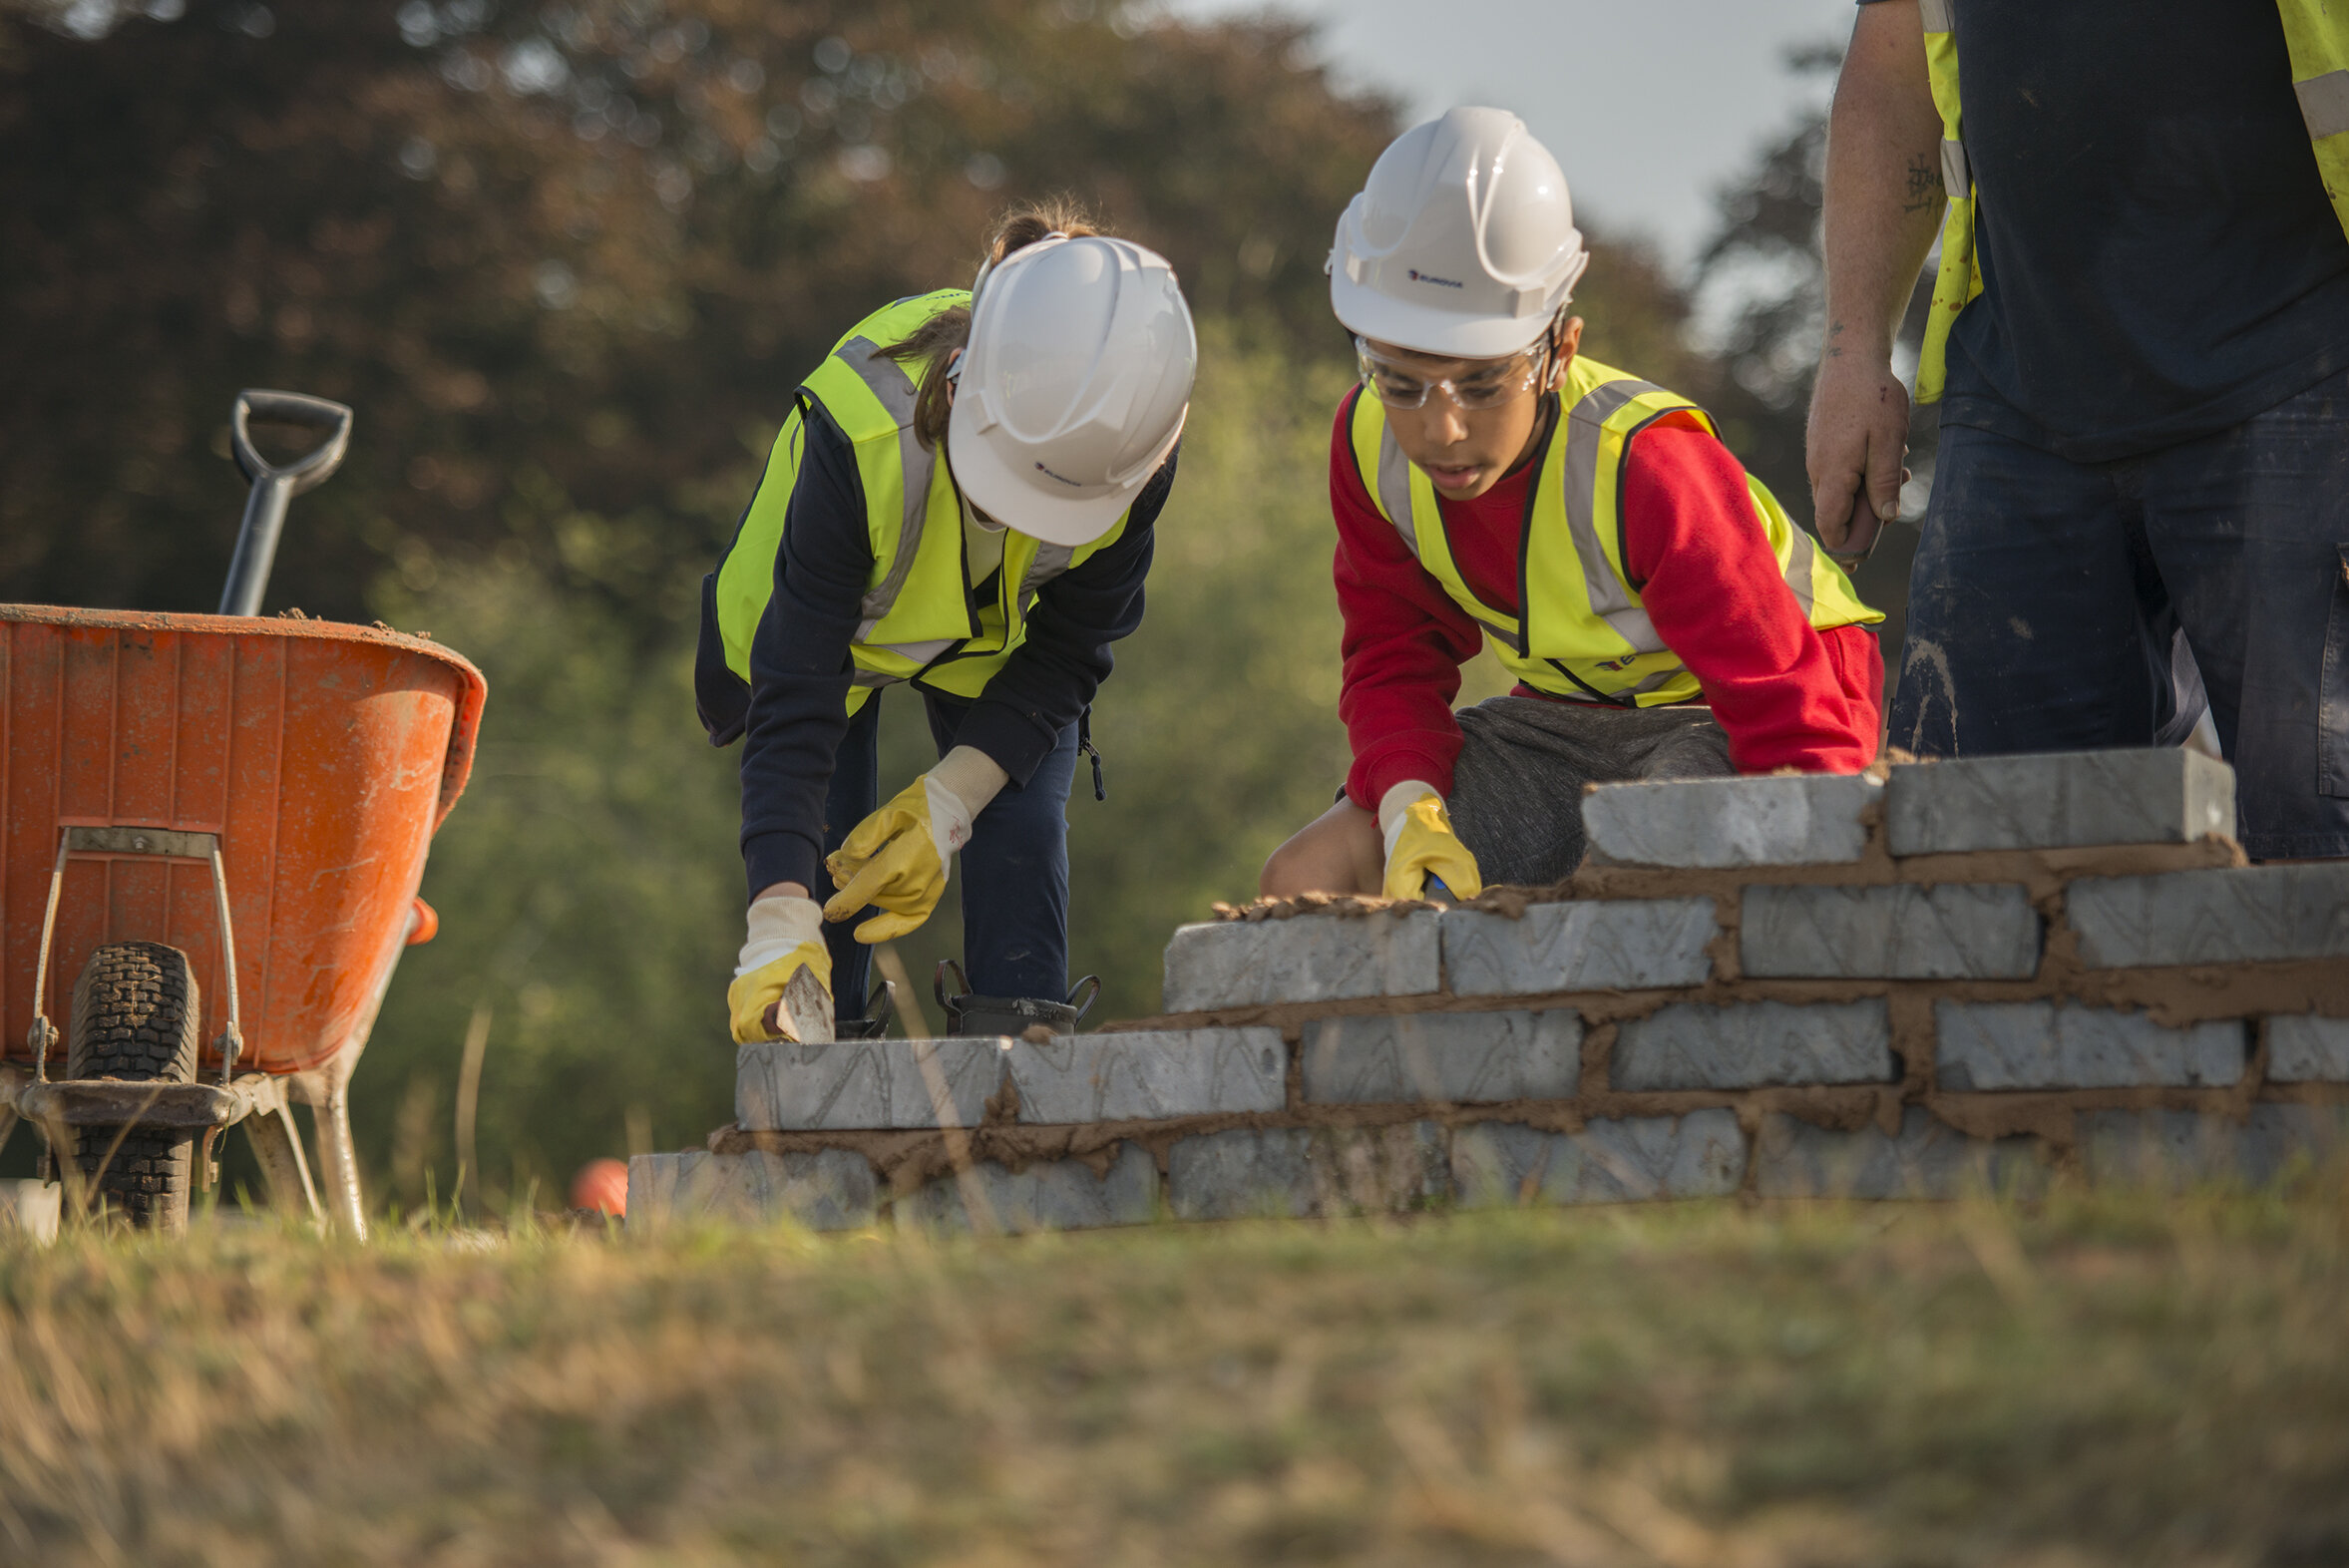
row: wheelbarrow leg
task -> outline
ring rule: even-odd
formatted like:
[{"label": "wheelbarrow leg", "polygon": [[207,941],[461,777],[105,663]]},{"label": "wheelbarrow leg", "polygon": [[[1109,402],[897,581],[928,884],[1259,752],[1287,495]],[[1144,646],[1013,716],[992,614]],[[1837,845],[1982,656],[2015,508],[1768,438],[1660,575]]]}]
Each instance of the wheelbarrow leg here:
[{"label": "wheelbarrow leg", "polygon": [[349,1117],[349,1089],[347,1079],[334,1084],[313,1108],[321,1180],[326,1189],[326,1206],[332,1222],[354,1240],[365,1241],[368,1233]]},{"label": "wheelbarrow leg", "polygon": [[242,1122],[263,1171],[273,1206],[282,1212],[299,1212],[315,1223],[324,1218],[292,1116],[291,1107],[280,1093],[274,1104],[257,1109]]}]

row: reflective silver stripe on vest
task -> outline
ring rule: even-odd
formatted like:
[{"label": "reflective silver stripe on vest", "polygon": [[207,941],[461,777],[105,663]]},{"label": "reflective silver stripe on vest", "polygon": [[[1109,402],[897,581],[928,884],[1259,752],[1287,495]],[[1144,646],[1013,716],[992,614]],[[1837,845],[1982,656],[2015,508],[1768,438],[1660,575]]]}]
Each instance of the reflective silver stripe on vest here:
[{"label": "reflective silver stripe on vest", "polygon": [[[896,644],[864,644],[905,658],[924,667],[955,644],[955,639],[939,639],[925,642]],[[909,677],[877,671],[859,669],[853,672],[852,687],[876,688],[899,682]]]},{"label": "reflective silver stripe on vest", "polygon": [[2295,84],[2295,91],[2311,141],[2349,133],[2349,71],[2335,71]]},{"label": "reflective silver stripe on vest", "polygon": [[1380,445],[1376,478],[1379,503],[1416,561],[1420,554],[1412,513],[1409,460],[1401,451],[1393,435],[1390,422],[1382,418]]},{"label": "reflective silver stripe on vest", "polygon": [[1788,530],[1791,540],[1791,548],[1783,570],[1784,579],[1806,620],[1810,618],[1815,600],[1815,590],[1812,575],[1815,548],[1809,536],[1789,519]]},{"label": "reflective silver stripe on vest", "polygon": [[1076,553],[1073,547],[1045,544],[1039,544],[1036,554],[1022,578],[1018,597],[1018,609],[1023,616],[1042,586],[1068,571]]},{"label": "reflective silver stripe on vest", "polygon": [[1926,32],[1945,33],[1953,30],[1952,0],[1918,0],[1922,30]]},{"label": "reflective silver stripe on vest", "polygon": [[860,378],[898,423],[903,490],[903,515],[896,553],[886,576],[866,593],[860,607],[862,619],[855,640],[863,643],[893,607],[912,569],[922,539],[936,454],[921,443],[913,426],[918,390],[900,364],[880,357],[880,346],[861,336],[842,346],[837,356]]},{"label": "reflective silver stripe on vest", "polygon": [[1567,411],[1566,447],[1563,469],[1564,506],[1592,607],[1636,653],[1654,653],[1668,650],[1644,609],[1632,601],[1630,588],[1607,556],[1593,516],[1604,423],[1629,402],[1663,390],[1645,381],[1630,378],[1607,382],[1585,394]]},{"label": "reflective silver stripe on vest", "polygon": [[[1389,427],[1381,424],[1377,503],[1396,530],[1414,560],[1421,560],[1409,492],[1409,461],[1400,451]],[[1498,623],[1469,610],[1470,618],[1508,647],[1516,648],[1519,636],[1519,628]]]},{"label": "reflective silver stripe on vest", "polygon": [[868,644],[882,650],[898,655],[918,664],[926,665],[945,651],[954,646],[957,639],[948,638],[911,643],[892,643]]},{"label": "reflective silver stripe on vest", "polygon": [[1961,140],[1945,139],[1940,144],[1941,171],[1947,196],[1953,199],[1965,199],[1971,196],[1972,188],[1969,163],[1964,145]]},{"label": "reflective silver stripe on vest", "polygon": [[1623,688],[1613,694],[1637,696],[1660,688],[1689,673],[1685,665],[1677,664],[1672,667],[1654,671],[1629,688]]}]

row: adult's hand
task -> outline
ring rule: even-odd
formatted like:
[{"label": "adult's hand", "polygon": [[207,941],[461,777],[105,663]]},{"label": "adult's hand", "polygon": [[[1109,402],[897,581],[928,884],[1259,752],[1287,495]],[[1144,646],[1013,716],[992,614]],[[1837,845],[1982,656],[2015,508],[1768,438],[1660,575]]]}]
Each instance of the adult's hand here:
[{"label": "adult's hand", "polygon": [[1815,381],[1806,434],[1806,461],[1817,533],[1830,555],[1847,561],[1863,559],[1874,547],[1882,525],[1898,517],[1901,487],[1909,476],[1904,466],[1909,415],[1909,395],[1886,363],[1842,353],[1831,341]]},{"label": "adult's hand", "polygon": [[1911,294],[1944,205],[1939,160],[1941,125],[1931,94],[1918,0],[1886,0],[1860,6],[1830,111],[1822,218],[1826,284],[1826,327],[1806,433],[1806,460],[1817,534],[1830,554],[1854,562],[1871,550],[1884,523],[1897,516],[1909,412],[1908,394],[1889,369],[1895,326]]}]

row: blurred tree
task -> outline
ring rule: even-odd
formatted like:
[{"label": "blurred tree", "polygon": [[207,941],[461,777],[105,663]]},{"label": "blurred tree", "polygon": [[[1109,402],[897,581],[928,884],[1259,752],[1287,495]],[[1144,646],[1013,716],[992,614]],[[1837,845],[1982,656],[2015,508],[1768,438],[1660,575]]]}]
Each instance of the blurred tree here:
[{"label": "blurred tree", "polygon": [[[554,1193],[580,1160],[639,1141],[688,1145],[731,1110],[721,996],[741,928],[734,754],[710,752],[693,720],[686,672],[697,587],[746,501],[791,389],[846,325],[887,297],[968,278],[990,215],[1019,196],[1066,189],[1176,261],[1200,315],[1204,366],[1142,630],[1124,646],[1095,718],[1111,798],[1071,802],[1075,968],[1108,980],[1098,1018],[1155,1011],[1165,934],[1215,899],[1247,899],[1265,853],[1329,802],[1346,764],[1326,488],[1331,418],[1352,372],[1321,273],[1333,221],[1396,127],[1391,105],[1335,93],[1286,21],[1174,26],[1136,8],[1021,0],[574,0],[568,4],[217,0],[0,0],[0,598],[209,609],[229,551],[242,488],[222,460],[226,401],[240,385],[286,386],[351,401],[360,418],[345,474],[297,506],[270,603],[427,628],[481,662],[493,688],[473,787],[436,845],[424,892],[444,913],[443,939],[407,956],[359,1074],[355,1113],[376,1190],[411,1204],[456,1182],[451,1122],[462,1042],[478,1008],[489,1024],[478,1150],[489,1196]],[[1579,302],[1590,351],[1715,406],[1738,445],[1755,398],[1689,342],[1690,301],[1651,251],[1601,238]],[[885,768],[902,778],[927,761],[916,703],[885,706]],[[902,951],[919,986],[960,942],[952,901]],[[1500,687],[1490,669],[1470,671],[1468,698]]]},{"label": "blurred tree", "polygon": [[[444,915],[444,938],[407,955],[360,1071],[353,1107],[362,1145],[394,1197],[419,1202],[426,1168],[448,1194],[457,1161],[450,1135],[460,1044],[477,1007],[490,1017],[480,1108],[480,1173],[493,1200],[536,1182],[550,1196],[581,1159],[623,1149],[632,1122],[662,1148],[691,1144],[732,1114],[732,1057],[721,1000],[742,926],[735,754],[710,751],[691,714],[685,627],[664,634],[650,659],[634,657],[594,596],[561,588],[528,560],[458,572],[412,555],[408,579],[387,582],[375,605],[397,624],[425,628],[481,663],[493,690],[472,786],[435,844],[423,892]],[[1326,494],[1329,418],[1349,379],[1345,362],[1239,346],[1234,331],[1210,318],[1179,483],[1163,520],[1147,619],[1124,645],[1095,717],[1109,797],[1097,804],[1081,782],[1071,802],[1072,972],[1102,974],[1107,986],[1093,1021],[1157,1011],[1161,954],[1169,931],[1218,900],[1252,898],[1258,866],[1280,839],[1328,806],[1348,759],[1337,715],[1338,635]],[[936,962],[961,956],[958,878],[936,917],[898,947],[934,1030],[944,1025],[929,997]],[[936,758],[916,700],[883,692],[885,777],[908,778]],[[580,513],[539,520],[560,537],[599,537],[605,521]],[[402,1157],[402,1107],[421,1107]]]},{"label": "blurred tree", "polygon": [[[1734,450],[1806,527],[1813,524],[1804,444],[1807,410],[1823,329],[1825,284],[1820,232],[1827,122],[1824,104],[1799,116],[1782,136],[1760,149],[1748,171],[1724,186],[1716,196],[1717,227],[1698,257],[1692,291],[1722,319],[1707,341],[1723,385],[1714,409]],[[1887,528],[1874,554],[1854,578],[1863,599],[1888,613],[1880,634],[1889,669],[1896,669],[1904,630],[1908,568],[1918,540],[1912,525]],[[1928,409],[1912,417],[1909,465],[1916,477],[1903,494],[1903,523],[1914,525],[1929,495],[1938,416]],[[1895,365],[1911,376],[1930,297],[1933,264],[1930,260],[1917,281],[1897,336]],[[1826,44],[1789,51],[1785,68],[1799,77],[1831,76],[1841,65],[1841,46]]]},{"label": "blurred tree", "polygon": [[1201,307],[1298,346],[1331,340],[1320,272],[1331,215],[1393,128],[1387,104],[1337,94],[1301,50],[1304,25],[1266,20],[1184,28],[1085,0],[767,4],[738,0],[591,0],[542,5],[327,0],[275,10],[257,0],[10,0],[0,39],[0,324],[13,370],[0,394],[0,597],[208,609],[238,514],[238,484],[220,463],[227,399],[238,385],[283,385],[352,402],[361,422],[344,476],[302,505],[270,601],[355,614],[372,572],[414,542],[440,550],[511,543],[577,573],[534,510],[503,505],[529,470],[612,520],[605,570],[631,619],[682,615],[691,605],[679,560],[705,571],[740,502],[706,487],[760,457],[792,386],[841,329],[880,299],[967,278],[991,212],[1021,195],[1066,189],[1175,261]]}]

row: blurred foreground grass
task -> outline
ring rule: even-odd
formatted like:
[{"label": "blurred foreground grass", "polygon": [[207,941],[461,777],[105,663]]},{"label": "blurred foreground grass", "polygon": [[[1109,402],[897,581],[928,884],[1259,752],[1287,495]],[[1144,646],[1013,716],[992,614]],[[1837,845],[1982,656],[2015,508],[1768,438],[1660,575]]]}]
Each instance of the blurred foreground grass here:
[{"label": "blurred foreground grass", "polygon": [[587,1235],[396,1236],[362,1249],[259,1228],[205,1226],[185,1246],[72,1236],[54,1250],[0,1249],[0,1561],[55,1563],[1559,1564],[2316,1564],[2349,1561],[2349,1238],[2338,1188],[2323,1199],[2061,1197],[2036,1214],[1986,1205],[1742,1210],[1732,1205],[1454,1216],[1405,1224],[1174,1227],[1011,1242],[714,1233],[645,1241]]}]

